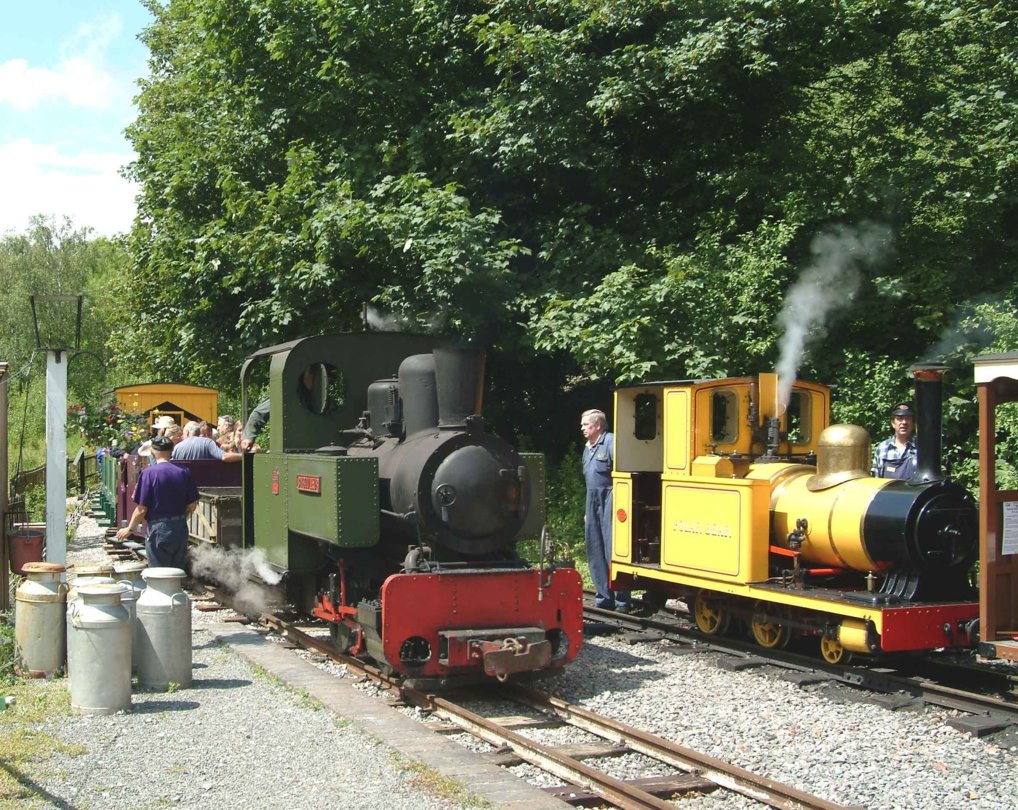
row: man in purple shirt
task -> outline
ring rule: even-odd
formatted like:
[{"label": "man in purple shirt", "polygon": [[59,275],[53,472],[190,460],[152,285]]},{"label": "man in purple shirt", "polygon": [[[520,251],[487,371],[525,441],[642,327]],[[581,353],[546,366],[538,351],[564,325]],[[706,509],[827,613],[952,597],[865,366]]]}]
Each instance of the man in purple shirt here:
[{"label": "man in purple shirt", "polygon": [[133,496],[136,507],[127,526],[117,532],[118,539],[126,539],[142,520],[146,520],[149,528],[146,544],[146,551],[149,565],[153,567],[172,567],[186,570],[188,528],[186,517],[197,508],[199,494],[189,472],[171,463],[170,458],[174,447],[172,440],[164,436],[155,436],[151,444],[154,463],[141,471]]},{"label": "man in purple shirt", "polygon": [[184,439],[173,448],[172,455],[172,461],[217,460],[228,462],[236,462],[242,459],[242,453],[223,451],[213,439],[199,435],[200,431],[200,424],[192,421],[186,424],[183,431]]}]

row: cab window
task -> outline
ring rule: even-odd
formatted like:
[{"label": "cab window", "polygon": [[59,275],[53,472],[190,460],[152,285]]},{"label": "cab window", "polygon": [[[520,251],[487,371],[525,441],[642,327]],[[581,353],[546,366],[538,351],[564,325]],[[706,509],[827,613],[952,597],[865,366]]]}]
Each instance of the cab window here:
[{"label": "cab window", "polygon": [[733,391],[715,391],[712,396],[712,406],[711,411],[712,415],[711,430],[712,439],[715,443],[728,444],[736,442],[738,434],[738,399]]},{"label": "cab window", "polygon": [[811,442],[811,399],[808,392],[792,391],[787,411],[787,429],[788,441],[790,445],[802,445]]},{"label": "cab window", "polygon": [[634,437],[639,440],[649,441],[655,439],[657,435],[657,397],[652,394],[641,394],[635,397],[634,408]]},{"label": "cab window", "polygon": [[332,412],[344,404],[345,396],[345,383],[342,373],[331,363],[318,362],[311,364],[304,369],[297,383],[297,396],[300,403],[312,413],[325,415]]}]

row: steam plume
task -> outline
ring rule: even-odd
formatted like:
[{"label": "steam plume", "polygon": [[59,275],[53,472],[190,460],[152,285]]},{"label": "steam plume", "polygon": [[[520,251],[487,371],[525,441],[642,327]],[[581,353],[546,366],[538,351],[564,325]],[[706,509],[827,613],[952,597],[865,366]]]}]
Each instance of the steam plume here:
[{"label": "steam plume", "polygon": [[226,549],[216,546],[200,545],[191,549],[192,572],[196,578],[214,580],[233,593],[238,610],[249,613],[260,613],[266,611],[271,602],[272,592],[269,587],[278,584],[282,577],[267,562],[262,549]]},{"label": "steam plume", "polygon": [[778,319],[783,329],[777,373],[779,377],[779,412],[786,408],[794,380],[807,344],[826,333],[825,324],[830,313],[849,304],[860,284],[859,266],[874,264],[889,253],[892,236],[889,229],[882,225],[866,222],[855,228],[839,227],[821,233],[811,242],[812,262],[789,291]]},{"label": "steam plume", "polygon": [[375,307],[370,305],[364,305],[364,316],[366,325],[371,331],[388,332],[418,332],[423,330],[429,333],[438,333],[445,327],[446,317],[438,312],[430,315],[426,323],[422,324],[409,318],[392,314],[385,314]]}]

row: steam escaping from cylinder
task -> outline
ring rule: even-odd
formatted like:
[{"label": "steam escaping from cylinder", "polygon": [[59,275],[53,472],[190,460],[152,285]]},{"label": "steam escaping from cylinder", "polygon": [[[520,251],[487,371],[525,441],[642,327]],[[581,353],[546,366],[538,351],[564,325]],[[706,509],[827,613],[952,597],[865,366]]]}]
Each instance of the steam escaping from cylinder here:
[{"label": "steam escaping from cylinder", "polygon": [[789,291],[778,319],[783,331],[780,348],[780,358],[776,368],[779,380],[778,399],[779,414],[786,409],[802,357],[808,343],[826,334],[825,326],[831,313],[850,303],[861,281],[860,266],[872,265],[883,259],[890,251],[892,235],[888,227],[867,222],[855,228],[840,227],[826,231],[814,238],[811,244],[812,262]]},{"label": "steam escaping from cylinder", "polygon": [[282,576],[269,565],[262,549],[226,549],[216,546],[200,545],[192,548],[190,553],[192,574],[197,579],[215,581],[232,593],[239,612],[262,613],[270,607],[272,594],[268,586],[279,584]]}]

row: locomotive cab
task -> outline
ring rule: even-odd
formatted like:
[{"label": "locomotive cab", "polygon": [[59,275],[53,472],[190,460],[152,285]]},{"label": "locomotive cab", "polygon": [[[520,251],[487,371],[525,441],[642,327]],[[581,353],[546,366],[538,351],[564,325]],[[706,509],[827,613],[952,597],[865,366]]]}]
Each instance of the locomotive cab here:
[{"label": "locomotive cab", "polygon": [[[801,382],[791,390],[788,407],[775,419],[776,408],[761,407],[761,402],[777,397],[776,375],[721,380],[668,382],[619,388],[615,394],[616,455],[613,479],[615,496],[614,559],[621,563],[639,563],[668,569],[687,554],[710,557],[745,556],[746,549],[732,542],[737,532],[732,519],[745,530],[766,531],[768,491],[750,476],[751,464],[767,453],[783,462],[772,467],[774,473],[788,466],[815,462],[817,440],[829,417],[829,390],[823,386]],[[702,559],[699,563],[718,573],[725,571],[742,580],[766,577],[766,548],[739,560]],[[715,501],[717,521],[704,526],[700,516],[712,513],[711,501]],[[699,535],[701,528],[713,542],[691,542],[690,535]],[[695,483],[724,481],[727,489]],[[733,498],[737,506],[721,505]],[[749,526],[762,520],[764,528]]]}]

